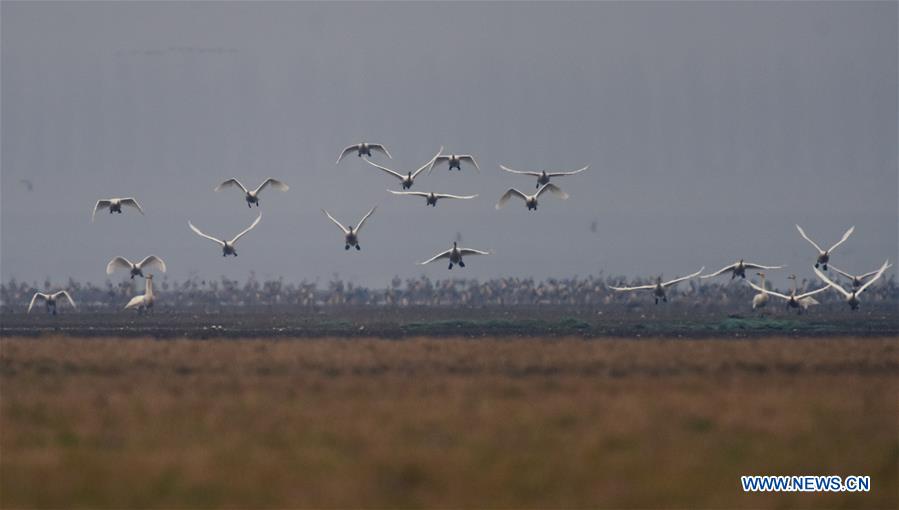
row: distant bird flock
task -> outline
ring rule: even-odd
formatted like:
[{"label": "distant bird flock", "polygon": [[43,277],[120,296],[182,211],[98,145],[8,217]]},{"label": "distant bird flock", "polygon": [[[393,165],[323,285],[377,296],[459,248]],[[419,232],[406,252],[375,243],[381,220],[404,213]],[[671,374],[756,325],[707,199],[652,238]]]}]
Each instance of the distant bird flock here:
[{"label": "distant bird flock", "polygon": [[[656,304],[668,301],[667,289],[681,282],[697,277],[706,279],[728,273],[733,278],[746,279],[746,270],[759,270],[760,284],[748,282],[758,293],[752,298],[752,310],[760,310],[766,306],[771,296],[785,301],[787,307],[796,309],[799,313],[818,303],[812,296],[831,288],[843,297],[852,310],[858,309],[862,292],[878,280],[891,265],[887,259],[879,269],[859,275],[849,274],[830,265],[833,251],[847,240],[854,231],[854,226],[849,228],[840,240],[825,250],[809,237],[800,226],[796,225],[799,234],[817,250],[813,271],[824,285],[820,288],[797,295],[795,274],[789,277],[793,282],[793,289],[789,295],[766,289],[764,271],[782,269],[784,265],[764,265],[746,262],[742,259],[712,273],[700,276],[705,267],[693,273],[663,282],[660,276],[654,284],[631,286],[609,286],[615,292],[651,291]],[[456,195],[431,191],[408,191],[426,169],[429,175],[434,168],[446,166],[449,171],[471,167],[480,172],[476,159],[471,154],[444,154],[442,145],[432,158],[416,169],[403,173],[371,161],[374,152],[392,159],[387,148],[381,143],[362,142],[348,146],[340,152],[336,165],[353,153],[368,164],[397,179],[402,190],[386,190],[396,196],[417,196],[425,199],[425,205],[435,207],[440,199],[472,200],[480,195]],[[538,209],[538,200],[546,191],[565,201],[570,196],[550,180],[555,178],[580,174],[588,169],[589,165],[573,171],[522,171],[499,165],[500,169],[509,173],[536,177],[536,192],[530,195],[512,187],[502,194],[495,206],[498,210],[514,197],[520,198],[530,212]],[[144,274],[145,269],[155,268],[166,273],[166,263],[158,255],[150,255],[135,263],[122,256],[113,257],[107,264],[106,273],[111,274],[118,269],[127,270],[132,279],[136,276],[145,278],[145,293],[133,297],[123,308],[141,313],[149,311],[154,307],[153,274]],[[267,178],[252,191],[235,178],[229,178],[213,188],[217,192],[229,188],[239,188],[248,207],[260,207],[260,193],[269,187],[274,190],[286,192],[290,187],[279,179]],[[325,209],[322,213],[340,229],[344,239],[345,250],[362,251],[359,235],[365,223],[377,209],[375,205],[354,225],[345,226]],[[491,255],[490,251],[459,247],[459,235],[452,247],[418,263],[424,265],[446,258],[450,271],[455,265],[465,268],[464,256]],[[262,218],[261,212],[252,224],[229,240],[220,239],[205,233],[188,221],[188,226],[194,233],[219,245],[223,257],[230,255],[237,256],[236,243],[259,224]],[[95,203],[90,222],[95,222],[96,213],[101,210],[122,214],[124,206],[135,209],[143,215],[145,211],[134,197],[100,199]],[[48,313],[57,314],[57,301],[63,296],[74,309],[76,303],[65,289],[52,293],[36,292],[28,305],[28,314],[39,300],[44,302]],[[830,269],[849,280],[851,288],[846,290],[825,273]]]}]

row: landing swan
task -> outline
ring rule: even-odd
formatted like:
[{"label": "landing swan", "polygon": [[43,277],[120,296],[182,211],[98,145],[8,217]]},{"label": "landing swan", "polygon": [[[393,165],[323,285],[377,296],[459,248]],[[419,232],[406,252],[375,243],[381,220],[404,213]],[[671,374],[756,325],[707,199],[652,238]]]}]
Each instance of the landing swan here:
[{"label": "landing swan", "polygon": [[414,172],[410,172],[405,176],[395,171],[372,162],[368,159],[364,159],[367,163],[383,171],[388,174],[397,178],[401,181],[403,190],[411,188],[414,182],[414,179],[423,171],[433,165],[435,160],[443,149],[443,147],[441,147],[437,154],[426,163]]},{"label": "landing swan", "polygon": [[762,269],[767,270],[780,269],[784,267],[783,265],[779,266],[768,266],[752,263],[745,263],[743,258],[738,261],[725,267],[724,267],[717,272],[701,276],[700,279],[706,279],[714,277],[728,271],[731,271],[731,280],[740,275],[744,280],[746,277],[745,273],[746,269]]},{"label": "landing swan", "polygon": [[252,204],[260,205],[259,198],[259,193],[269,185],[274,189],[280,191],[288,191],[290,187],[286,184],[273,178],[268,178],[264,181],[254,190],[249,190],[234,177],[223,182],[213,189],[217,192],[230,187],[239,187],[244,193],[248,207],[252,207]]},{"label": "landing swan", "polygon": [[428,260],[418,263],[421,265],[425,265],[440,259],[445,258],[449,259],[449,264],[448,269],[452,270],[454,263],[464,268],[463,256],[472,255],[490,255],[490,252],[467,248],[459,248],[457,242],[453,242],[453,248],[438,254]]},{"label": "landing swan", "polygon": [[796,227],[803,238],[815,247],[819,253],[814,267],[817,268],[821,266],[826,272],[827,270],[831,252],[840,245],[847,240],[850,235],[854,232],[854,226],[850,227],[844,234],[841,239],[827,250],[823,250],[820,246],[807,236],[803,229],[797,224]]},{"label": "landing swan", "polygon": [[436,207],[437,201],[444,198],[455,199],[462,199],[464,200],[473,199],[479,196],[478,194],[465,196],[430,192],[415,192],[395,191],[387,189],[389,192],[396,195],[416,196],[425,197],[426,199],[426,205]]},{"label": "landing swan", "polygon": [[27,312],[30,313],[35,303],[39,299],[45,301],[47,310],[48,313],[57,314],[57,300],[61,297],[59,296],[65,297],[73,308],[77,308],[75,303],[69,294],[66,290],[61,290],[54,293],[48,293],[36,292],[31,299]]},{"label": "landing swan", "polygon": [[234,246],[237,241],[256,226],[260,222],[262,215],[260,213],[256,220],[246,229],[238,234],[232,239],[229,241],[222,240],[208,235],[202,232],[189,221],[189,227],[198,235],[219,244],[222,248],[222,256],[232,255],[237,256]]},{"label": "landing swan", "polygon": [[538,188],[542,185],[549,183],[552,177],[557,177],[573,175],[580,173],[588,169],[589,165],[586,166],[574,171],[564,172],[548,172],[544,170],[542,171],[522,171],[514,170],[503,165],[499,165],[501,169],[511,173],[523,175],[529,175],[538,177],[537,183],[535,187]]},{"label": "landing swan", "polygon": [[564,200],[568,199],[569,195],[554,184],[548,183],[543,185],[534,195],[528,195],[512,187],[504,193],[495,207],[498,209],[502,208],[514,195],[524,200],[528,210],[537,210],[539,196],[543,194],[545,191],[549,191]]},{"label": "landing swan", "polygon": [[[790,308],[796,308],[800,314],[802,310],[807,309],[810,305],[818,303],[810,297],[827,289],[827,286],[808,292],[796,295],[795,278],[795,274],[790,278],[794,280],[794,285],[790,295],[787,295],[773,291],[764,288],[764,273],[756,273],[762,276],[762,286],[760,287],[749,281],[749,285],[756,290],[767,295],[772,295],[778,297],[787,301],[786,305]],[[753,302],[755,305],[755,297]]]},{"label": "landing swan", "polygon": [[664,302],[668,302],[665,289],[680,282],[700,275],[704,269],[704,265],[700,270],[692,274],[664,282],[663,283],[661,277],[658,277],[656,284],[651,284],[632,287],[622,287],[608,286],[613,290],[621,292],[627,291],[646,290],[652,290],[655,297],[655,303],[657,305],[660,299]]},{"label": "landing swan", "polygon": [[845,297],[847,302],[852,310],[857,310],[860,303],[858,296],[867,288],[882,276],[886,269],[891,267],[887,259],[874,276],[860,287],[850,292],[847,291],[835,283],[817,268],[813,268],[817,276],[830,287],[837,291]]},{"label": "landing swan", "polygon": [[348,154],[356,150],[358,158],[364,155],[371,157],[372,155],[371,151],[381,152],[390,159],[393,159],[383,144],[373,143],[362,142],[357,144],[351,145],[347,147],[342,151],[335,164],[339,164],[342,159]]},{"label": "landing swan", "polygon": [[876,274],[877,270],[862,274],[863,275],[852,275],[845,272],[831,265],[830,268],[836,272],[850,280],[853,288],[861,287],[865,279]]},{"label": "landing swan", "polygon": [[113,258],[108,264],[106,270],[106,274],[110,275],[118,268],[129,270],[132,279],[136,276],[144,277],[143,269],[149,267],[156,266],[165,274],[166,268],[164,261],[156,255],[149,255],[137,263],[133,263],[124,257],[118,256]]},{"label": "landing swan", "polygon": [[118,198],[102,199],[98,200],[92,214],[92,221],[93,223],[97,210],[109,208],[109,214],[116,213],[122,214],[122,205],[136,208],[143,216],[144,213],[138,202],[132,197],[125,198]]},{"label": "landing swan", "polygon": [[142,295],[138,295],[132,298],[126,305],[123,310],[136,309],[139,314],[149,310],[154,305],[155,297],[152,284],[153,276],[152,274],[146,276],[145,282],[145,293]]},{"label": "landing swan", "polygon": [[342,224],[327,212],[326,210],[322,209],[322,212],[334,223],[341,229],[345,237],[345,250],[349,250],[351,246],[355,246],[357,251],[361,250],[358,240],[358,235],[362,228],[365,222],[372,214],[376,209],[376,205],[361,219],[355,229],[351,224],[348,228]]},{"label": "landing swan", "polygon": [[436,158],[428,173],[430,174],[433,168],[445,162],[448,162],[450,171],[454,168],[461,171],[461,163],[464,162],[473,165],[479,173],[479,167],[472,155],[464,154],[465,155],[448,154],[450,155],[440,154]]}]

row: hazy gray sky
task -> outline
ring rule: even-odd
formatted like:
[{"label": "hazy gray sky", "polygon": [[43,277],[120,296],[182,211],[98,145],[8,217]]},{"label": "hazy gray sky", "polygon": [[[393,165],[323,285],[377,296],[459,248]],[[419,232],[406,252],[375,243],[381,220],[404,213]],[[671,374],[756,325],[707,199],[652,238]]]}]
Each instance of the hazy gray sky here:
[{"label": "hazy gray sky", "polygon": [[[103,282],[106,262],[116,254],[135,259],[154,252],[167,260],[170,277],[284,277],[292,281],[339,276],[367,285],[384,285],[393,276],[534,276],[683,274],[705,265],[714,269],[741,257],[766,264],[784,263],[806,278],[813,251],[794,229],[798,221],[816,241],[830,245],[853,223],[858,231],[834,256],[837,267],[861,273],[897,256],[899,173],[897,169],[897,2],[359,3],[2,2],[2,28],[2,147],[0,277],[33,280],[74,278]],[[404,171],[421,165],[443,144],[447,151],[475,154],[483,172],[435,172],[416,181],[415,190],[481,194],[476,201],[441,202],[436,209],[425,208],[423,200],[388,195],[394,180],[353,157],[334,167],[340,148],[360,140],[382,141],[395,157],[388,166]],[[236,191],[213,193],[214,184],[232,176],[253,187],[269,175],[291,184],[289,193],[266,192],[262,198],[263,222],[238,245],[239,258],[222,258],[219,248],[188,231],[188,218],[210,234],[231,237],[256,218]],[[534,214],[517,201],[497,212],[493,204],[508,186],[533,191],[535,180],[500,172],[499,163],[519,169],[592,167],[587,173],[557,181],[572,196],[566,203],[548,195]],[[467,246],[496,251],[495,256],[472,259],[463,271],[414,264],[449,246],[458,231]],[[361,234],[362,253],[345,253],[340,232],[319,211],[323,207],[353,225],[374,204],[381,205]],[[137,196],[147,214],[99,215],[92,225],[89,213],[98,197]],[[33,180],[34,192],[26,192],[19,179]]]}]

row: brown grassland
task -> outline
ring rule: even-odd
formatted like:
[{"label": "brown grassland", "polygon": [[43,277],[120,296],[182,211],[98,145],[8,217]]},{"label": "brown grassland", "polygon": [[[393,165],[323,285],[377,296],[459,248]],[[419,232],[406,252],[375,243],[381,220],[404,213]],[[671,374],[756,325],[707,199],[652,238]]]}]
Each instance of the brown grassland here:
[{"label": "brown grassland", "polygon": [[[46,336],[0,339],[0,505],[4,508],[287,508],[487,507],[494,508],[797,508],[898,508],[899,497],[899,338],[644,340],[623,339],[415,338],[402,340],[329,338],[212,340],[95,339]],[[747,474],[804,474],[871,475],[871,493],[744,494],[738,477]]]}]

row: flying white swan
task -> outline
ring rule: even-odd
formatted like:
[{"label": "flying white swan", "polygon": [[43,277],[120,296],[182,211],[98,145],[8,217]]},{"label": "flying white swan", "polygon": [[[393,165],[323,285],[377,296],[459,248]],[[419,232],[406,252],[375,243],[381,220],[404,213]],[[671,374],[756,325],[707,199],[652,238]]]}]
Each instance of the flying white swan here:
[{"label": "flying white swan", "polygon": [[322,209],[322,212],[334,223],[339,227],[344,234],[345,238],[345,249],[349,250],[351,246],[355,246],[356,250],[361,250],[358,240],[358,235],[362,228],[365,222],[372,214],[376,210],[377,206],[375,206],[361,219],[355,229],[351,224],[348,228],[342,224],[327,212],[326,210]]},{"label": "flying white swan", "polygon": [[342,159],[348,154],[356,150],[358,158],[364,155],[371,157],[372,155],[371,151],[381,152],[389,158],[393,159],[383,144],[373,143],[362,142],[357,144],[351,145],[345,148],[341,153],[336,162],[338,165]]},{"label": "flying white swan", "polygon": [[473,165],[479,173],[479,167],[476,161],[472,155],[464,154],[465,155],[447,154],[439,154],[436,158],[428,173],[430,174],[433,168],[445,162],[448,162],[450,171],[455,168],[461,172],[461,163],[464,162]]},{"label": "flying white swan", "polygon": [[857,310],[860,303],[858,296],[867,288],[880,278],[890,265],[888,259],[875,274],[874,276],[860,287],[851,292],[847,291],[835,283],[817,268],[813,268],[818,277],[829,286],[844,296],[852,310]]},{"label": "flying white swan", "polygon": [[830,268],[836,272],[850,280],[853,288],[861,287],[865,279],[876,274],[877,270],[872,271],[861,275],[855,275],[849,274],[831,265]]},{"label": "flying white swan", "polygon": [[118,198],[102,199],[98,200],[92,214],[92,223],[98,210],[108,208],[110,214],[115,212],[121,214],[123,205],[135,208],[143,215],[144,213],[138,202],[132,197],[125,198]]},{"label": "flying white swan", "polygon": [[655,297],[655,304],[658,304],[660,298],[663,302],[667,302],[666,288],[674,285],[680,282],[700,275],[704,269],[704,265],[700,270],[689,275],[663,282],[661,276],[657,278],[657,283],[632,287],[624,287],[608,286],[613,290],[621,292],[627,291],[648,290],[652,290]]},{"label": "flying white swan", "polygon": [[479,194],[463,196],[448,194],[429,192],[418,192],[396,191],[390,190],[388,189],[389,192],[396,195],[416,196],[425,197],[426,199],[426,205],[436,207],[437,201],[444,198],[455,199],[461,199],[466,200],[475,198],[479,196]]},{"label": "flying white swan", "polygon": [[268,178],[264,181],[254,190],[249,190],[234,177],[223,182],[213,189],[217,192],[230,187],[239,187],[244,193],[248,207],[252,207],[252,203],[259,207],[259,193],[269,185],[274,189],[280,191],[288,191],[290,186],[274,178]]},{"label": "flying white swan", "polygon": [[260,222],[262,215],[260,213],[256,220],[246,229],[241,232],[229,241],[222,240],[208,235],[202,232],[189,221],[189,227],[198,235],[219,244],[222,248],[222,256],[232,255],[237,256],[237,253],[234,247],[235,243],[243,236],[255,227]]},{"label": "flying white swan", "polygon": [[823,250],[820,246],[807,236],[803,229],[797,224],[796,227],[803,238],[815,247],[819,253],[814,267],[817,268],[821,266],[826,272],[827,270],[831,252],[840,245],[847,240],[850,235],[854,232],[854,226],[850,227],[844,234],[841,239],[827,250]]},{"label": "flying white swan", "polygon": [[143,269],[154,266],[158,267],[162,272],[166,272],[166,267],[164,261],[156,255],[149,255],[137,263],[133,263],[124,257],[118,256],[111,259],[106,268],[106,274],[110,275],[118,268],[129,270],[132,279],[136,276],[144,277]]},{"label": "flying white swan", "polygon": [[786,266],[781,265],[779,266],[766,266],[758,264],[744,262],[744,259],[740,259],[739,261],[724,267],[717,272],[701,276],[700,279],[706,279],[714,277],[728,271],[731,271],[731,280],[738,276],[739,276],[745,279],[746,277],[745,273],[746,269],[762,269],[767,270],[780,269]]},{"label": "flying white swan", "polygon": [[39,299],[45,301],[47,310],[48,313],[57,314],[57,300],[61,297],[59,296],[65,297],[73,308],[77,308],[75,303],[69,294],[66,290],[61,290],[54,293],[48,293],[36,292],[31,299],[27,312],[30,313],[35,303]]},{"label": "flying white swan", "polygon": [[[756,290],[764,294],[778,297],[787,301],[786,305],[790,308],[796,308],[800,314],[810,306],[819,303],[810,297],[827,289],[827,286],[808,292],[801,294],[796,293],[795,275],[791,275],[790,279],[794,280],[793,288],[790,295],[787,295],[773,291],[764,288],[764,273],[758,273],[762,278],[762,286],[760,287],[749,281],[749,285]],[[755,300],[758,296],[753,299],[753,307],[755,310]]]},{"label": "flying white swan", "polygon": [[442,252],[427,260],[419,263],[421,265],[428,264],[442,258],[447,258],[449,261],[448,269],[452,270],[454,263],[464,268],[465,264],[463,260],[463,256],[474,255],[490,255],[490,252],[467,248],[459,248],[457,242],[453,242],[453,247],[446,251]]},{"label": "flying white swan", "polygon": [[508,172],[523,175],[536,176],[538,179],[535,187],[537,188],[550,182],[551,178],[578,174],[588,169],[589,165],[586,166],[574,171],[564,172],[548,172],[544,170],[542,171],[522,171],[514,170],[503,165],[500,165],[500,168]]},{"label": "flying white swan", "polygon": [[437,154],[426,163],[414,172],[408,172],[406,176],[403,175],[398,172],[372,162],[368,159],[364,159],[367,163],[383,171],[388,174],[397,178],[401,181],[403,190],[411,188],[414,182],[414,179],[423,171],[433,165],[434,161],[443,149],[443,147],[441,147]]},{"label": "flying white swan", "polygon": [[568,199],[569,195],[553,183],[548,183],[543,185],[534,195],[528,195],[514,188],[508,189],[501,197],[499,201],[496,205],[496,209],[501,209],[514,195],[524,200],[528,210],[537,210],[538,203],[538,199],[545,191],[549,191],[564,200]]},{"label": "flying white swan", "polygon": [[149,310],[154,305],[155,297],[152,284],[153,276],[152,274],[146,276],[145,282],[145,294],[134,296],[126,305],[123,310],[136,309],[139,314]]}]

